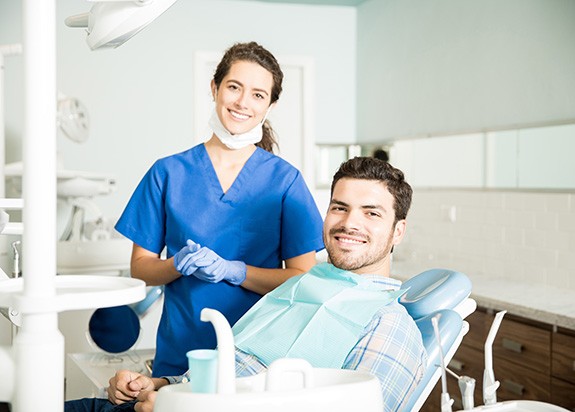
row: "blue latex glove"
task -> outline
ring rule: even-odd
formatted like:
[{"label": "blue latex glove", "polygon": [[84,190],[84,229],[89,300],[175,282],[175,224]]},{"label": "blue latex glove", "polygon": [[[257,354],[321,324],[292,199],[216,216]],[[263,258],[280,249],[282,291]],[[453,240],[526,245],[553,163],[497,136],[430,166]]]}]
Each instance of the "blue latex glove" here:
[{"label": "blue latex glove", "polygon": [[247,267],[243,261],[231,261],[222,258],[209,248],[205,247],[201,247],[197,252],[193,253],[190,259],[197,268],[193,273],[197,278],[211,283],[216,283],[224,280],[235,285],[240,285],[246,278]]},{"label": "blue latex glove", "polygon": [[200,250],[201,246],[189,239],[187,241],[187,245],[174,255],[174,265],[177,271],[181,273],[184,276],[188,276],[193,274],[198,268],[194,263],[194,261],[192,258],[194,253]]}]

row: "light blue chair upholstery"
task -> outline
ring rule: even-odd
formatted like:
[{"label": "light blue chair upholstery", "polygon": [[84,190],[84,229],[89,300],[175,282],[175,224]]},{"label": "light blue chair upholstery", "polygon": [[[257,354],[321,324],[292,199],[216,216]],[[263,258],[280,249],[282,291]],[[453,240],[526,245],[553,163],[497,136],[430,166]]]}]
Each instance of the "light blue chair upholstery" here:
[{"label": "light blue chair upholstery", "polygon": [[407,404],[405,410],[415,412],[419,410],[440,378],[441,374],[441,363],[439,346],[433,328],[431,320],[435,315],[440,314],[438,322],[441,343],[446,365],[453,356],[469,327],[463,319],[475,310],[476,304],[474,300],[469,298],[472,286],[468,277],[460,272],[443,269],[431,269],[415,276],[403,283],[402,288],[408,291],[401,297],[399,302],[403,305],[414,319],[422,334],[423,342],[428,355],[428,367],[421,381]]}]

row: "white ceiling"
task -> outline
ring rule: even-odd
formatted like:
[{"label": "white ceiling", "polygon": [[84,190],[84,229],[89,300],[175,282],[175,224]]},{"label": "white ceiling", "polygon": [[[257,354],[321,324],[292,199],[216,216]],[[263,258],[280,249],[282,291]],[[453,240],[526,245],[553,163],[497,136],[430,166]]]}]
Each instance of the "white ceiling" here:
[{"label": "white ceiling", "polygon": [[301,4],[326,5],[347,6],[357,6],[367,0],[258,0],[263,2],[278,3],[288,3]]}]

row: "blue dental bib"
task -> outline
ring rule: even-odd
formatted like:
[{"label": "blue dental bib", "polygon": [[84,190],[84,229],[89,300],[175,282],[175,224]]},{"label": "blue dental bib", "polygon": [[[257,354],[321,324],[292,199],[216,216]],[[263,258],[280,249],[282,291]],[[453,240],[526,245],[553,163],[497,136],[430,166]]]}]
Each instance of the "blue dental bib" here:
[{"label": "blue dental bib", "polygon": [[363,331],[378,310],[396,300],[406,290],[388,290],[389,286],[375,283],[356,274],[339,269],[328,263],[323,263],[313,267],[308,273],[291,278],[258,301],[233,327],[234,338],[236,347],[245,352],[257,356],[266,366],[278,358],[305,358],[313,367],[340,368],[348,354],[362,336]]}]

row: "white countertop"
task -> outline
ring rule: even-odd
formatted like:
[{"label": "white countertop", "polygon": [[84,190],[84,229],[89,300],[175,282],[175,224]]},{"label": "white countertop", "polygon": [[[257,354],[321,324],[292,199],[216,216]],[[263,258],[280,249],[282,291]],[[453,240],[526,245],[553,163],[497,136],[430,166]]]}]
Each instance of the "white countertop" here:
[{"label": "white countertop", "polygon": [[[513,281],[482,276],[476,276],[468,275],[473,285],[471,296],[482,307],[495,310],[507,310],[511,314],[565,328],[575,330],[575,291],[539,284]],[[420,272],[411,270],[407,265],[394,262],[392,277],[405,280]],[[403,274],[396,276],[395,272]]]}]

